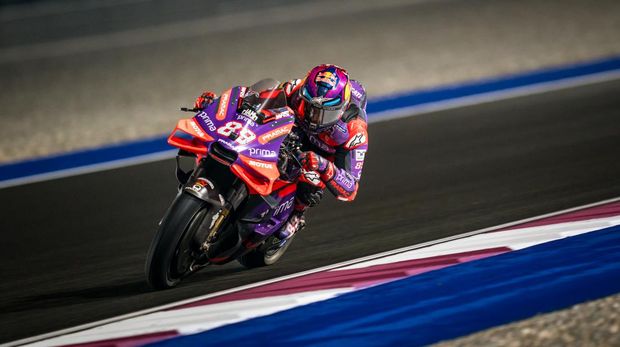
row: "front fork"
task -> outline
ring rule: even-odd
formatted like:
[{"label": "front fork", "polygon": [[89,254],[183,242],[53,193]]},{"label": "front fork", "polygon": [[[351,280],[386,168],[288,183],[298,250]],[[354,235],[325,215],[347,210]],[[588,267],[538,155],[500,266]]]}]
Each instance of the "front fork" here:
[{"label": "front fork", "polygon": [[[231,216],[248,196],[248,191],[245,183],[234,175],[229,168],[208,157],[199,159],[193,173],[185,172],[180,168],[179,160],[177,156],[177,177],[181,185],[182,191],[204,201],[211,207],[193,238],[194,242],[201,254],[206,254],[210,259],[213,255],[221,259],[223,254],[229,254],[228,249],[233,248],[235,233],[226,233],[222,235],[222,231],[226,230]],[[219,187],[231,187],[225,190]],[[229,250],[234,254],[234,249]]]}]

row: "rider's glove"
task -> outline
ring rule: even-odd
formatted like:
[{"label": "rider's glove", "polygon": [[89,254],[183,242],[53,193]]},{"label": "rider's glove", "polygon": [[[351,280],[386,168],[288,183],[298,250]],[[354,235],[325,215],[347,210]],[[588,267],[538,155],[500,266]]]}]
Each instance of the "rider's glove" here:
[{"label": "rider's glove", "polygon": [[311,151],[302,152],[299,159],[303,167],[306,171],[317,171],[323,174],[328,168],[331,163],[326,159],[316,153]]},{"label": "rider's glove", "polygon": [[299,158],[303,169],[302,180],[315,186],[320,188],[324,188],[326,182],[330,181],[334,175],[334,165],[330,161],[314,152],[308,151],[301,154]]},{"label": "rider's glove", "polygon": [[318,205],[321,200],[323,196],[323,188],[318,187],[311,185],[299,185],[297,191],[297,198],[303,206],[312,207]]},{"label": "rider's glove", "polygon": [[205,91],[198,97],[197,98],[194,105],[194,108],[199,109],[203,109],[208,105],[213,102],[213,101],[216,97],[215,93],[209,91]]}]

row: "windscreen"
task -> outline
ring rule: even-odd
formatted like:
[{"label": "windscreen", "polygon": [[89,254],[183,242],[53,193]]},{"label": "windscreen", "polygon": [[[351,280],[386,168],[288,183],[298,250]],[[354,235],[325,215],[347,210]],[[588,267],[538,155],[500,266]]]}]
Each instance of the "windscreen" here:
[{"label": "windscreen", "polygon": [[249,87],[243,99],[243,104],[242,108],[250,108],[257,113],[264,109],[273,109],[285,107],[287,103],[285,95],[281,89],[278,89],[279,82],[272,79],[268,79],[266,80],[262,80]]}]

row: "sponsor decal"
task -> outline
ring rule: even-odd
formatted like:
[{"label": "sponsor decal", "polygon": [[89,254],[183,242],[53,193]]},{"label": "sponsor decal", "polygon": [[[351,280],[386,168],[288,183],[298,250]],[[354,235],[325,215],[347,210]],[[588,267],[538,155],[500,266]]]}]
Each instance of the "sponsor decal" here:
[{"label": "sponsor decal", "polygon": [[322,96],[313,97],[311,102],[315,105],[319,106],[323,104],[324,102],[332,100],[332,98],[322,97]]},{"label": "sponsor decal", "polygon": [[222,94],[220,98],[218,110],[216,115],[216,119],[218,120],[222,120],[226,117],[226,113],[227,113],[230,96],[231,91],[230,90],[223,94]]},{"label": "sponsor decal", "polygon": [[198,193],[199,192],[205,187],[197,183],[196,183],[190,187],[189,188],[189,189],[194,191]]},{"label": "sponsor decal", "polygon": [[205,134],[202,130],[194,120],[192,120],[189,122],[194,131],[198,134],[199,137],[204,137],[205,135]]},{"label": "sponsor decal", "polygon": [[201,118],[205,123],[210,131],[212,131],[212,132],[216,130],[216,128],[213,122],[206,112],[202,112],[197,115],[197,116]]},{"label": "sponsor decal", "polygon": [[247,117],[253,121],[256,122],[258,121],[258,116],[256,112],[256,111],[249,109],[245,109],[240,113],[243,115]]},{"label": "sponsor decal", "polygon": [[359,150],[355,150],[355,160],[358,161],[363,161],[365,158],[366,150],[362,150],[358,149]]},{"label": "sponsor decal", "polygon": [[321,182],[320,177],[320,175],[315,171],[305,171],[304,169],[303,174],[305,179],[309,182],[314,185],[319,186]]},{"label": "sponsor decal", "polygon": [[273,164],[269,163],[262,162],[253,160],[249,160],[248,163],[251,166],[267,169],[274,169],[274,168]]},{"label": "sponsor decal", "polygon": [[256,156],[269,157],[276,157],[277,155],[277,153],[275,151],[266,149],[258,148],[249,148],[248,150],[250,155]]},{"label": "sponsor decal", "polygon": [[291,116],[290,112],[287,110],[285,110],[285,111],[277,113],[275,117],[276,121],[277,120],[287,117]]},{"label": "sponsor decal", "polygon": [[250,125],[251,126],[256,126],[256,123],[251,119],[250,118],[243,115],[237,115],[237,120],[240,120]]},{"label": "sponsor decal", "polygon": [[334,179],[343,186],[349,189],[352,189],[355,183],[354,179],[348,175],[343,171],[339,171],[337,177]]},{"label": "sponsor decal", "polygon": [[346,147],[351,148],[353,148],[362,144],[366,142],[366,136],[362,133],[358,133],[352,137],[346,145]]},{"label": "sponsor decal", "polygon": [[294,198],[295,197],[293,197],[279,205],[276,209],[273,215],[274,216],[275,216],[289,209],[293,206]]},{"label": "sponsor decal", "polygon": [[356,98],[361,99],[363,97],[362,93],[354,88],[353,89],[352,87],[351,92]]},{"label": "sponsor decal", "polygon": [[324,85],[330,89],[332,89],[338,84],[339,80],[338,76],[335,72],[334,68],[329,68],[327,69],[319,72],[316,77],[315,79],[315,83]]},{"label": "sponsor decal", "polygon": [[328,185],[333,189],[337,191],[340,196],[346,197],[350,195],[350,193],[345,190],[341,185],[337,183],[333,180],[332,180],[328,182]]},{"label": "sponsor decal", "polygon": [[265,144],[269,142],[274,139],[278,138],[289,133],[291,126],[284,126],[279,128],[278,128],[259,136],[259,141],[261,144]]},{"label": "sponsor decal", "polygon": [[235,150],[237,150],[235,144],[233,142],[225,140],[226,139],[217,139],[218,142],[223,143]]},{"label": "sponsor decal", "polygon": [[356,171],[357,170],[361,170],[363,167],[364,162],[357,162],[355,166]]},{"label": "sponsor decal", "polygon": [[199,193],[208,186],[212,189],[216,189],[215,188],[214,184],[210,181],[204,178],[200,178],[190,187],[187,188],[191,190],[192,190],[198,193]]}]

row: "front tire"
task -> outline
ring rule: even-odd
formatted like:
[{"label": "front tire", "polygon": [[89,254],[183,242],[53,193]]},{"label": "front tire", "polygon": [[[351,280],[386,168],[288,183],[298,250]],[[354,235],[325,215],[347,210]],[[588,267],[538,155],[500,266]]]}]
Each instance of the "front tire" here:
[{"label": "front tire", "polygon": [[239,263],[247,268],[252,268],[261,267],[274,264],[282,257],[290,245],[295,236],[294,234],[284,245],[278,247],[280,240],[276,236],[272,235],[265,240],[264,243],[255,249],[241,256],[237,259]]},{"label": "front tire", "polygon": [[176,198],[160,225],[150,246],[145,266],[145,271],[148,284],[155,289],[165,289],[174,287],[191,271],[189,267],[194,259],[192,253],[192,236],[196,231],[207,211],[205,202],[191,195],[183,193]]}]

